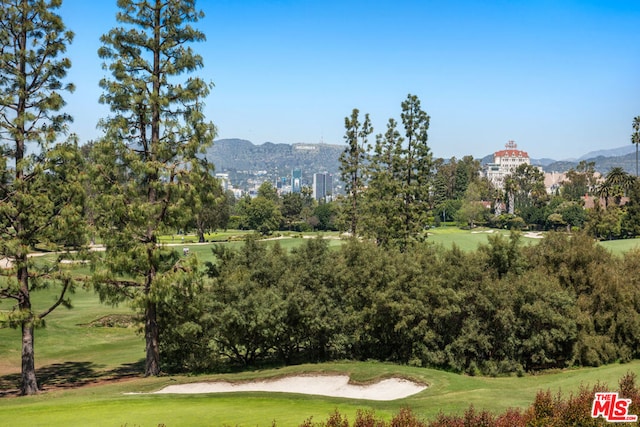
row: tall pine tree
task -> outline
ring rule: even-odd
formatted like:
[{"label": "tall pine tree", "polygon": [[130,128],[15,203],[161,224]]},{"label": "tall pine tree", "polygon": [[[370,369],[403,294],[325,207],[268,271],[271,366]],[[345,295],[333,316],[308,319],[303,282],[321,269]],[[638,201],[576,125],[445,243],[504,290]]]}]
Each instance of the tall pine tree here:
[{"label": "tall pine tree", "polygon": [[403,199],[403,206],[400,214],[404,223],[400,237],[401,247],[405,248],[411,241],[419,240],[426,235],[424,231],[427,221],[427,214],[429,207],[429,196],[431,188],[433,167],[432,154],[427,143],[430,118],[424,110],[422,110],[420,101],[417,96],[409,94],[406,99],[401,105],[402,110],[401,118],[404,129],[404,142],[401,154],[400,179],[402,183],[401,195]]},{"label": "tall pine tree", "polygon": [[[71,117],[61,111],[65,104],[62,93],[73,90],[73,85],[62,83],[72,63],[62,56],[73,39],[73,33],[67,31],[61,17],[54,12],[61,4],[61,0],[2,0],[0,8],[0,141],[0,237],[0,256],[13,267],[1,273],[8,278],[0,284],[0,298],[15,300],[15,306],[2,322],[22,330],[22,360],[21,393],[27,395],[38,393],[38,386],[35,368],[34,328],[43,324],[43,318],[61,305],[69,306],[68,295],[74,285],[72,278],[55,267],[40,271],[28,257],[29,252],[39,247],[51,249],[83,245],[82,211],[83,207],[82,162],[75,140],[60,143]],[[53,284],[58,291],[56,299],[48,307],[38,307],[32,303],[32,291]]]},{"label": "tall pine tree", "polygon": [[421,109],[419,99],[414,95],[409,95],[401,105],[402,110],[401,117],[404,135],[397,129],[398,125],[394,119],[389,120],[385,134],[377,136],[375,149],[367,168],[369,178],[368,187],[365,195],[367,211],[364,222],[364,234],[374,237],[379,244],[387,245],[392,243],[403,250],[412,242],[422,240],[426,234],[424,230],[427,220],[427,213],[430,207],[430,194],[433,177],[433,166],[432,155],[427,144],[429,123],[429,116]]},{"label": "tall pine tree", "polygon": [[353,236],[357,236],[358,230],[358,223],[361,216],[362,207],[360,206],[363,192],[366,181],[365,173],[366,169],[369,148],[368,137],[373,131],[368,113],[366,114],[363,124],[360,122],[358,109],[353,109],[351,116],[345,118],[345,127],[346,131],[344,136],[347,146],[340,157],[340,168],[341,179],[345,185],[346,199],[342,206],[342,212],[343,220],[346,224],[346,228]]},{"label": "tall pine tree", "polygon": [[399,170],[400,154],[402,139],[400,133],[397,129],[397,122],[393,119],[389,119],[385,135],[380,134],[376,136],[376,140],[370,163],[367,166],[367,174],[369,178],[367,189],[364,195],[364,212],[362,224],[363,235],[374,239],[378,245],[386,247],[397,241],[398,235],[403,225],[401,218],[398,214],[402,201],[398,196],[400,192]]},{"label": "tall pine tree", "polygon": [[201,101],[209,94],[209,85],[197,76],[180,81],[183,75],[196,71],[203,66],[203,58],[191,49],[190,44],[205,40],[205,35],[191,25],[203,17],[203,13],[196,9],[194,0],[156,0],[141,2],[129,0],[119,0],[117,19],[122,24],[103,36],[99,54],[112,76],[99,82],[104,91],[100,101],[110,106],[111,115],[100,123],[106,134],[95,148],[96,219],[106,246],[104,261],[95,274],[96,285],[102,300],[113,302],[131,299],[143,315],[146,347],[145,375],[157,375],[161,371],[159,345],[158,307],[170,294],[168,290],[175,282],[192,283],[178,278],[175,273],[197,275],[196,271],[180,260],[178,253],[160,244],[159,235],[183,226],[193,217],[190,192],[197,191],[187,177],[199,164],[195,156],[212,143],[215,133],[213,124],[204,120]]}]

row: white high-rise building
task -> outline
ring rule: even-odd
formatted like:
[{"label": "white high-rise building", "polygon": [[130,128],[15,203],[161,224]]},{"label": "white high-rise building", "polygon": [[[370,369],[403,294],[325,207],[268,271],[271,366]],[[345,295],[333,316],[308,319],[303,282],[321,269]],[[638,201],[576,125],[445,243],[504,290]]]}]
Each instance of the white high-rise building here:
[{"label": "white high-rise building", "polygon": [[299,169],[294,169],[292,172],[291,187],[291,191],[294,193],[299,193],[301,192],[302,184],[302,171]]}]

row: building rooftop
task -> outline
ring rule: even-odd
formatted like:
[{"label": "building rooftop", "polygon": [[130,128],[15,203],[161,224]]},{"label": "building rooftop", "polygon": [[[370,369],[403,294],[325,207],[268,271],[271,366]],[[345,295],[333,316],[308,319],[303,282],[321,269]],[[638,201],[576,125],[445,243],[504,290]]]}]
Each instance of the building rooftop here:
[{"label": "building rooftop", "polygon": [[505,150],[496,151],[494,154],[494,158],[499,157],[516,157],[529,158],[528,153],[517,149],[517,145],[512,139],[505,144]]}]

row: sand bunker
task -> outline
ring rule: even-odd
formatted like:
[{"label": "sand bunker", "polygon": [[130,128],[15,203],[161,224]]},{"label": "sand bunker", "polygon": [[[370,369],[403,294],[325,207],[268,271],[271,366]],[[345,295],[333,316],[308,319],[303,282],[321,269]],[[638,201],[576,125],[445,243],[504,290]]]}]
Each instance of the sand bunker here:
[{"label": "sand bunker", "polygon": [[387,401],[399,399],[410,396],[426,389],[426,386],[408,380],[396,378],[385,379],[375,383],[363,385],[349,384],[349,376],[343,375],[319,375],[317,376],[302,376],[286,377],[274,380],[241,383],[219,382],[185,384],[168,386],[154,393],[159,394],[221,393],[234,392],[283,392],[371,400]]},{"label": "sand bunker", "polygon": [[538,232],[528,232],[524,234],[524,237],[538,239],[542,239],[543,237],[542,233]]}]

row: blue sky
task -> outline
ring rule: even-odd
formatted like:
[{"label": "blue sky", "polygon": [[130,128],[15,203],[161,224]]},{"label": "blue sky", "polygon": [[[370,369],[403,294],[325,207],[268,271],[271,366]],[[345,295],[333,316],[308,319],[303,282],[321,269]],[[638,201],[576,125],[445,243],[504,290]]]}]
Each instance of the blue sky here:
[{"label": "blue sky", "polygon": [[[384,132],[389,117],[399,120],[400,104],[409,93],[417,95],[431,119],[429,143],[435,157],[483,156],[503,147],[511,139],[534,158],[549,157],[559,159],[579,156],[593,150],[615,148],[630,144],[632,118],[640,114],[640,1],[523,1],[414,1],[200,0],[197,5],[207,16],[196,25],[207,35],[207,41],[193,46],[205,59],[200,76],[216,85],[206,102],[206,117],[218,126],[218,138],[242,138],[255,142],[344,144],[344,119],[354,108],[371,115],[375,134]],[[97,102],[101,92],[97,82],[106,74],[97,55],[99,37],[115,26],[116,1],[64,0],[59,12],[76,37],[68,52],[73,64],[68,78],[76,85],[76,93],[67,96],[68,110],[76,119],[71,129],[84,141],[101,136],[95,123],[109,111]]]}]

